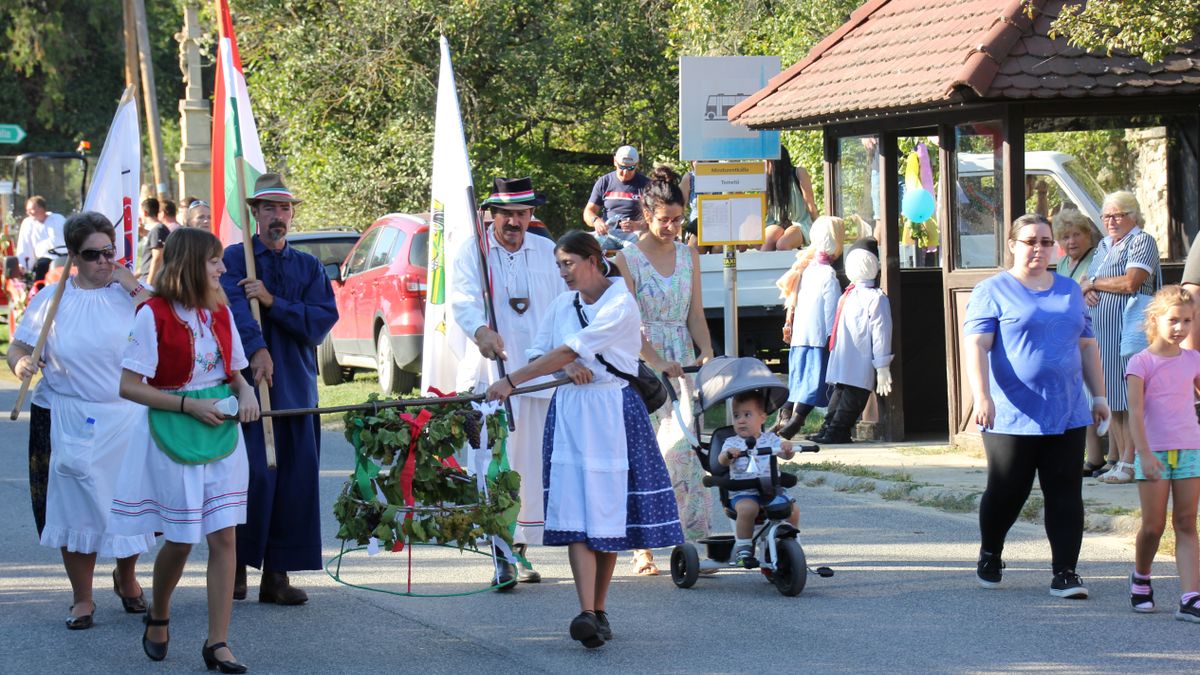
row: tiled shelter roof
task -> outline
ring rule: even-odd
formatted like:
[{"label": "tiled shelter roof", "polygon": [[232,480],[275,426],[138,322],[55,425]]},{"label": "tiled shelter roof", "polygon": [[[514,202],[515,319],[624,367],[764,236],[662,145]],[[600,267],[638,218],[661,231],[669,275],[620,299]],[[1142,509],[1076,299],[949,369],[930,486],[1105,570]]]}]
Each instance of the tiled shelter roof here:
[{"label": "tiled shelter roof", "polygon": [[869,0],[853,13],[850,20],[818,44],[805,58],[771,80],[766,87],[731,110],[730,121],[756,128],[816,127],[824,123],[951,106],[975,101],[1101,97],[1200,93],[1200,39],[1191,39],[1155,65],[1120,52],[1110,55],[1085,52],[1067,45],[1065,37],[1049,38],[1050,25],[1064,6],[1077,0],[899,0]]}]

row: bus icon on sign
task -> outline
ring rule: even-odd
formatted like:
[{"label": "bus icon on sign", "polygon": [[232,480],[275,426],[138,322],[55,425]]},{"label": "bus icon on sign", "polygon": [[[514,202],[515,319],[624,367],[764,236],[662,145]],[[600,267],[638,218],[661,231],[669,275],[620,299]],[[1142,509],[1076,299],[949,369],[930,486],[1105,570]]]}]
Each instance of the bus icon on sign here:
[{"label": "bus icon on sign", "polygon": [[748,95],[739,93],[740,94],[714,94],[707,97],[704,116],[705,120],[727,120],[729,110],[740,102],[748,97]]}]

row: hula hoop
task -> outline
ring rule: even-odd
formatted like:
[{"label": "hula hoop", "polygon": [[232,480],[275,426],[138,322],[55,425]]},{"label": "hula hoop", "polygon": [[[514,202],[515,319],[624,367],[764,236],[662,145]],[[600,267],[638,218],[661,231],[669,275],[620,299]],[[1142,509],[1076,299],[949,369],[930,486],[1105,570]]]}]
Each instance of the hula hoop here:
[{"label": "hula hoop", "polygon": [[[367,546],[358,546],[346,549],[346,540],[343,539],[340,553],[332,557],[325,565],[325,571],[333,580],[348,587],[402,597],[425,598],[438,598],[463,597],[511,587],[516,584],[516,580],[503,585],[493,584],[480,589],[454,593],[426,594],[409,591],[405,592],[394,591],[351,583],[341,577],[341,562],[346,554],[366,550]],[[445,544],[427,543],[409,543],[405,546],[425,546],[458,549],[458,547]],[[471,553],[491,558],[490,554],[475,549],[463,548],[460,553]],[[336,564],[336,570],[329,569]]]}]

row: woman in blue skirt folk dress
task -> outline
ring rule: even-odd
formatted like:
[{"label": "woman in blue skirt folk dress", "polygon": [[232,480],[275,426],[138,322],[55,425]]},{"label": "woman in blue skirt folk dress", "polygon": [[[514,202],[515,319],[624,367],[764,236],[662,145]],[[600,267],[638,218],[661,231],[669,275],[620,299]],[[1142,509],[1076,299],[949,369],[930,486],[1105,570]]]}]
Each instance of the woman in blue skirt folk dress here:
[{"label": "woman in blue skirt folk dress", "polygon": [[600,647],[612,634],[606,611],[606,597],[619,550],[662,548],[684,542],[674,495],[646,407],[636,391],[609,369],[636,376],[641,345],[641,321],[637,302],[619,277],[619,271],[605,260],[595,239],[579,231],[561,237],[555,252],[560,273],[570,290],[554,300],[529,353],[530,363],[490,386],[488,399],[504,400],[516,386],[542,375],[563,371],[574,383],[560,387],[551,402],[544,437],[545,545],[567,545],[581,611],[570,624],[570,636],[589,648]]}]

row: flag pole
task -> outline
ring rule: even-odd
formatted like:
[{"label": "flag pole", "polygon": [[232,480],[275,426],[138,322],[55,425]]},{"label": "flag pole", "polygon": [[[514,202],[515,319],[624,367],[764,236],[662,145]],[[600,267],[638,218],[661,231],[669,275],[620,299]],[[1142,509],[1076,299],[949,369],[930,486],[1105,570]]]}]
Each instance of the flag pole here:
[{"label": "flag pole", "polygon": [[[486,230],[480,217],[480,212],[476,205],[475,196],[473,185],[469,185],[466,189],[466,195],[476,235],[482,278],[481,285],[486,308],[489,328],[493,331],[498,333],[496,317],[491,286],[491,279],[487,259],[488,244]],[[506,398],[504,403],[509,430],[514,432],[516,428],[510,399]],[[503,359],[497,354],[495,359],[498,367],[498,372],[501,379],[506,378],[507,374]]]},{"label": "flag pole", "polygon": [[[75,259],[74,254],[69,254],[65,269],[52,298],[31,356],[32,362],[36,368],[41,359],[48,336],[49,331],[52,325],[64,291],[70,280],[70,274]],[[23,379],[13,409],[10,415],[10,420],[17,420],[32,381],[32,376]]]},{"label": "flag pole", "polygon": [[[246,280],[251,281],[257,280],[251,229],[252,216],[247,205],[244,166],[242,155],[240,127],[238,116],[236,95],[230,100],[233,119],[235,146],[234,162],[236,169],[236,187],[237,205],[242,221],[242,234],[246,272]],[[276,469],[277,463],[272,420],[269,416],[261,419],[264,434],[266,462],[268,469]],[[265,379],[257,385],[261,409],[265,413],[271,410],[269,386]],[[250,298],[250,306],[253,317],[262,329],[261,309],[258,298]]]}]

